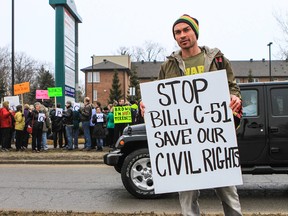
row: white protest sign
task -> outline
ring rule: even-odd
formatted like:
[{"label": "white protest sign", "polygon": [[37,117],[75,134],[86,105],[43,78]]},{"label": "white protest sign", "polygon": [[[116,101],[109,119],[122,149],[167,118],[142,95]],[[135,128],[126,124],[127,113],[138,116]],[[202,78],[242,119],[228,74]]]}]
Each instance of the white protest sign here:
[{"label": "white protest sign", "polygon": [[226,72],[225,70],[215,72],[205,73],[198,75],[186,76],[162,80],[140,84],[142,98],[145,105],[145,121],[147,133],[155,193],[163,193],[237,185],[242,184],[242,176],[239,159],[239,154],[232,112],[229,107],[230,97]]},{"label": "white protest sign", "polygon": [[56,108],[55,116],[62,117],[63,112],[63,108]]},{"label": "white protest sign", "polygon": [[19,100],[19,96],[18,95],[16,96],[10,96],[4,97],[4,101],[8,101],[9,103],[9,108],[12,110],[16,111],[16,106],[20,104]]},{"label": "white protest sign", "polygon": [[38,116],[38,122],[44,122],[45,120],[45,114],[43,113],[39,113]]},{"label": "white protest sign", "polygon": [[73,111],[78,111],[80,108],[80,103],[74,103],[73,106]]},{"label": "white protest sign", "polygon": [[102,113],[96,113],[97,121],[97,123],[102,122],[104,122],[104,114]]}]

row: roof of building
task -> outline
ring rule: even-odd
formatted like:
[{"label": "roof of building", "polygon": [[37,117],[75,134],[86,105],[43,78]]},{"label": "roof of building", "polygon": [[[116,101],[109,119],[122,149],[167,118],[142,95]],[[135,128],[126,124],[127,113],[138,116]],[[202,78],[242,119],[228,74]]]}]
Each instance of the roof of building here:
[{"label": "roof of building", "polygon": [[[269,76],[269,61],[262,59],[264,60],[260,60],[254,61],[256,60],[244,61],[230,61],[232,66],[233,71],[236,77],[246,77],[249,75],[249,71],[251,71],[251,75],[255,77],[262,77]],[[164,62],[145,62],[141,61],[143,62],[132,62],[132,67],[136,67],[137,74],[139,78],[147,78],[158,77],[158,74],[160,70],[161,64]],[[272,61],[271,62],[271,75],[274,76],[288,76],[288,61],[284,60],[274,60]]]},{"label": "roof of building", "polygon": [[161,64],[164,62],[156,62],[158,61],[150,62],[146,62],[142,61],[140,62],[132,62],[132,68],[135,68],[137,72],[137,76],[140,78],[149,78],[158,77],[158,74],[160,70]]},{"label": "roof of building", "polygon": [[[108,71],[115,70],[129,70],[129,68],[127,68],[121,65],[111,62],[107,60],[105,61],[104,61],[98,64],[94,64],[93,67],[93,71],[98,70],[110,70]],[[92,71],[92,65],[85,68],[82,68],[81,71],[86,72]]]},{"label": "roof of building", "polygon": [[[234,73],[236,77],[246,77],[249,75],[249,71],[251,71],[251,74],[255,77],[262,77],[269,76],[269,61],[262,59],[264,60],[256,61],[252,60],[248,61],[231,61],[231,63]],[[274,60],[272,61],[271,62],[271,75],[274,76],[288,76],[288,61],[282,60]]]},{"label": "roof of building", "polygon": [[[269,76],[269,61],[265,60],[252,60],[247,61],[230,61],[233,69],[233,71],[236,77],[245,77],[249,76],[249,71],[253,77],[264,77]],[[141,79],[153,78],[157,78],[159,73],[162,62],[158,61],[148,62],[140,61],[142,62],[132,62],[132,68],[136,68],[138,78]],[[271,60],[271,75],[281,77],[288,76],[288,60]],[[106,60],[98,64],[93,65],[93,70],[100,70],[104,71],[105,70],[109,71],[118,70],[129,70],[129,68],[124,67],[118,64]],[[92,66],[91,66],[81,69],[81,71],[86,72],[92,71]]]}]

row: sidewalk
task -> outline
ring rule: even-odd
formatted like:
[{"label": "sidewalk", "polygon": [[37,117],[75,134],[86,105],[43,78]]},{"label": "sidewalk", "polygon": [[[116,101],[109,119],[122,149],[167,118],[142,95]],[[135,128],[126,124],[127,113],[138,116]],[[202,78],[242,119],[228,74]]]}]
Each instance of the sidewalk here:
[{"label": "sidewalk", "polygon": [[38,153],[33,153],[31,148],[31,144],[28,145],[28,149],[24,151],[16,151],[14,143],[12,146],[13,149],[7,152],[0,152],[0,164],[103,164],[103,156],[112,149],[108,147],[104,147],[102,152],[99,152],[94,149],[90,151],[82,151],[83,147],[84,149],[83,139],[79,139],[79,149],[69,151],[64,149],[60,149],[58,148],[54,149],[53,145],[52,140],[48,140],[48,144],[49,148],[47,151],[42,151]]}]

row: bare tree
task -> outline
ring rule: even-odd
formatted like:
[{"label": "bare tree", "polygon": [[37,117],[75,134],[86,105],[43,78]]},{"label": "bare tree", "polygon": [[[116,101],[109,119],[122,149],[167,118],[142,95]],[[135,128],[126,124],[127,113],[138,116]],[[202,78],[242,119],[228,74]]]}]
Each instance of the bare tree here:
[{"label": "bare tree", "polygon": [[278,12],[273,14],[277,22],[283,33],[282,37],[281,39],[277,39],[277,42],[279,46],[281,58],[286,59],[288,59],[288,13],[287,11],[284,15]]},{"label": "bare tree", "polygon": [[129,53],[131,53],[130,49],[127,47],[122,46],[124,47],[119,47],[119,50],[118,48],[117,53],[119,53],[121,55],[132,55]]},{"label": "bare tree", "polygon": [[7,94],[8,88],[7,80],[8,80],[10,69],[11,69],[10,54],[7,47],[1,48],[0,46],[0,99],[1,99]]},{"label": "bare tree", "polygon": [[16,54],[15,63],[15,70],[14,74],[15,78],[15,84],[19,83],[26,82],[33,80],[34,77],[35,79],[36,69],[36,61],[32,59],[24,53],[18,53],[20,54]]},{"label": "bare tree", "polygon": [[142,61],[142,60],[150,62],[150,61],[159,60],[163,60],[165,57],[165,49],[158,43],[150,41],[145,41],[143,45],[144,46],[135,46],[129,49],[130,48],[124,47],[120,47],[118,51],[117,52],[122,55],[125,54],[126,54],[130,55],[133,61]]}]

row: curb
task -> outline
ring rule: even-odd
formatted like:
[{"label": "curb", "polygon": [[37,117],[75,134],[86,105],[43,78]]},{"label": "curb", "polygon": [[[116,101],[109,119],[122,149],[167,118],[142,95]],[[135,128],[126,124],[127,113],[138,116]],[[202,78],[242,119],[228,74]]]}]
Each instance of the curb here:
[{"label": "curb", "polygon": [[0,160],[0,164],[41,164],[45,165],[45,164],[49,165],[53,164],[58,165],[67,165],[71,164],[72,165],[79,164],[83,165],[100,164],[104,164],[103,161],[104,160]]}]

